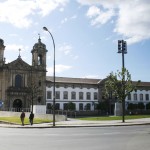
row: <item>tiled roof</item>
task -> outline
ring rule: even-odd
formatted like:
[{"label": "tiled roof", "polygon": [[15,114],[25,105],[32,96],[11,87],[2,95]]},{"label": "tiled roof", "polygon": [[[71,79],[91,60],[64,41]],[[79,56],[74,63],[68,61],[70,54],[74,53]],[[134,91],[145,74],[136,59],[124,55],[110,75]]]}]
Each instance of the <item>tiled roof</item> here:
[{"label": "tiled roof", "polygon": [[150,82],[143,82],[141,81],[138,85],[138,86],[149,87],[150,87]]},{"label": "tiled roof", "polygon": [[[96,79],[82,78],[76,78],[62,77],[55,77],[55,82],[60,83],[69,83],[84,84],[99,84],[97,83],[101,80],[100,79]],[[49,81],[53,82],[53,77],[52,76],[48,76],[47,75],[46,80]]]},{"label": "tiled roof", "polygon": [[[100,79],[96,79],[82,78],[77,78],[63,77],[55,77],[55,82],[60,83],[67,83],[82,84],[95,84],[102,83],[100,82],[104,80]],[[141,81],[138,85],[139,88],[141,86],[146,87],[150,87],[150,82],[143,82]],[[49,81],[53,82],[53,77],[52,76],[48,76],[47,75],[46,80]],[[133,84],[136,84],[137,82],[138,81],[133,81]]]}]

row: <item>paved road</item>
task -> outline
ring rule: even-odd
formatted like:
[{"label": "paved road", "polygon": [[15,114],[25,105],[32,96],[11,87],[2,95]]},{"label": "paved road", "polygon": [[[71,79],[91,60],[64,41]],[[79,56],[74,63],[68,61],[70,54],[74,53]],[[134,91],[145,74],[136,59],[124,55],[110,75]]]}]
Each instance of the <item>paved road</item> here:
[{"label": "paved road", "polygon": [[51,128],[39,129],[29,128],[31,129],[23,128],[0,128],[0,150],[56,150],[149,150],[150,148],[150,141],[149,143],[150,135],[150,126],[148,125],[144,126],[143,124],[143,126],[139,126],[109,127],[100,127],[70,128]]}]

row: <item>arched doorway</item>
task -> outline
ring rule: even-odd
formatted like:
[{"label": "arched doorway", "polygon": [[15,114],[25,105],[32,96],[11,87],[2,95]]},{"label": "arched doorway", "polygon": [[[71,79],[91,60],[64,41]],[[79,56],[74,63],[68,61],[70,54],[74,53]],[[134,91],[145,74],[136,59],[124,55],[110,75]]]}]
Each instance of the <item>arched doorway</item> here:
[{"label": "arched doorway", "polygon": [[15,99],[13,103],[13,108],[17,109],[15,110],[17,111],[21,111],[22,107],[22,101],[19,99]]}]

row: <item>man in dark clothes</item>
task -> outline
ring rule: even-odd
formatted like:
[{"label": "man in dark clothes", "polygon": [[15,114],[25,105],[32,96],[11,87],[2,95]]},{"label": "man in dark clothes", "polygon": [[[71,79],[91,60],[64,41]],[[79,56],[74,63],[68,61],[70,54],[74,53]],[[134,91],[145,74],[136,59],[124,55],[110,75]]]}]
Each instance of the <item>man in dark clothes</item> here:
[{"label": "man in dark clothes", "polygon": [[34,116],[33,112],[31,112],[29,118],[30,124],[33,125],[33,122]]},{"label": "man in dark clothes", "polygon": [[23,126],[24,126],[24,122],[25,114],[23,110],[22,111],[22,112],[20,116],[21,121]]}]

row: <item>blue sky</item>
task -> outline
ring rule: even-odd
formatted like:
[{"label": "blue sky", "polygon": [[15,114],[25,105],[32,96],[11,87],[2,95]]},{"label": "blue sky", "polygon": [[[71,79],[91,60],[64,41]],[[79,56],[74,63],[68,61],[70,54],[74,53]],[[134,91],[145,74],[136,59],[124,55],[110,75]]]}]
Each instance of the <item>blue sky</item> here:
[{"label": "blue sky", "polygon": [[56,76],[69,77],[98,78],[103,79],[111,72],[117,72],[117,70],[121,70],[122,64],[122,55],[117,53],[117,41],[123,39],[127,41],[128,45],[128,52],[125,56],[125,66],[131,74],[133,80],[150,81],[150,27],[150,1],[148,0],[92,0],[12,0],[0,0],[0,38],[2,38],[6,47],[4,55],[6,59],[6,63],[10,62],[18,58],[19,53],[18,49],[21,48],[21,56],[23,60],[30,64],[31,64],[31,50],[33,46],[38,40],[40,34],[43,43],[46,44],[48,50],[47,57],[47,75],[53,75],[53,49],[52,40],[49,34],[42,29],[45,25],[50,31],[54,37],[56,48]]}]

